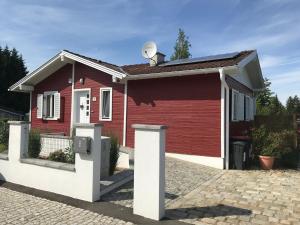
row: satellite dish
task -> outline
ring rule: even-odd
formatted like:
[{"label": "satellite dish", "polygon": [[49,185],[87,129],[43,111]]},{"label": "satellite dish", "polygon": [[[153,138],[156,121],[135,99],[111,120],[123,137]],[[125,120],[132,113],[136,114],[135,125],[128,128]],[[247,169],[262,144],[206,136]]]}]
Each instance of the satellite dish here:
[{"label": "satellite dish", "polygon": [[156,44],[152,41],[148,41],[150,42],[146,42],[143,47],[142,50],[142,56],[145,58],[149,59],[153,57],[154,57],[157,52],[157,48]]}]

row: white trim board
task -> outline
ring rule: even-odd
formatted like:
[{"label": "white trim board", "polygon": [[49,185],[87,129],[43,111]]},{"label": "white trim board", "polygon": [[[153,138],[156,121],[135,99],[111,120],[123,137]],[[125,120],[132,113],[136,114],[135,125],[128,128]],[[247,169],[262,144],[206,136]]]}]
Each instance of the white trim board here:
[{"label": "white trim board", "polygon": [[179,154],[175,153],[166,153],[166,156],[194,163],[206,166],[208,166],[219,169],[224,169],[224,159],[220,157],[199,156],[197,155]]}]

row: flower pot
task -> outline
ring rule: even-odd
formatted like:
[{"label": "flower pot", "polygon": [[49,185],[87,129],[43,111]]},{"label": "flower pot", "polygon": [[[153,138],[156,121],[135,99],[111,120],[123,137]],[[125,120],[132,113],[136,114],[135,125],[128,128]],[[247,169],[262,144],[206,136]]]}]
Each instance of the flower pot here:
[{"label": "flower pot", "polygon": [[259,160],[261,168],[265,170],[269,170],[273,168],[274,160],[275,162],[275,157],[271,156],[259,156]]}]

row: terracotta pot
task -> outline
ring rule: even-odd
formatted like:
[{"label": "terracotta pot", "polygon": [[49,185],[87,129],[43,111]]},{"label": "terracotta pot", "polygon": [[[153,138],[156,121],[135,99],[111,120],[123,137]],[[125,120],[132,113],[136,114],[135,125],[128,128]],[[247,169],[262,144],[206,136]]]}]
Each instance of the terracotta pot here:
[{"label": "terracotta pot", "polygon": [[271,156],[259,156],[259,160],[261,168],[265,170],[269,170],[273,168],[274,160],[275,162],[275,157]]}]

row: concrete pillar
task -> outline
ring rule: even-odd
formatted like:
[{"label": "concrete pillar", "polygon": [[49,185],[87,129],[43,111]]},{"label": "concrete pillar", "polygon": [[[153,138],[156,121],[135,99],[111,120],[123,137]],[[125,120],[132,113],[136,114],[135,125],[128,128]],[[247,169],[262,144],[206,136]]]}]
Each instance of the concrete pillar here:
[{"label": "concrete pillar", "polygon": [[83,187],[73,187],[76,188],[85,188],[84,192],[89,196],[84,197],[92,202],[96,201],[100,199],[100,170],[101,164],[100,166],[101,160],[101,132],[102,124],[75,124],[76,132],[76,136],[87,137],[91,137],[91,149],[89,154],[82,154],[76,153],[75,158],[75,167],[76,173],[80,176],[78,177],[83,177],[82,181],[87,182],[81,186]]},{"label": "concrete pillar", "polygon": [[135,145],[134,182],[134,194],[133,213],[141,216],[155,220],[159,220],[164,217],[165,211],[165,134],[166,126],[158,125],[149,125],[135,124],[131,126],[135,129]]},{"label": "concrete pillar", "polygon": [[28,148],[29,122],[21,121],[8,121],[9,127],[9,143],[8,150],[9,148],[8,154],[9,160],[13,162],[19,162],[20,158],[23,158],[27,156]]}]

